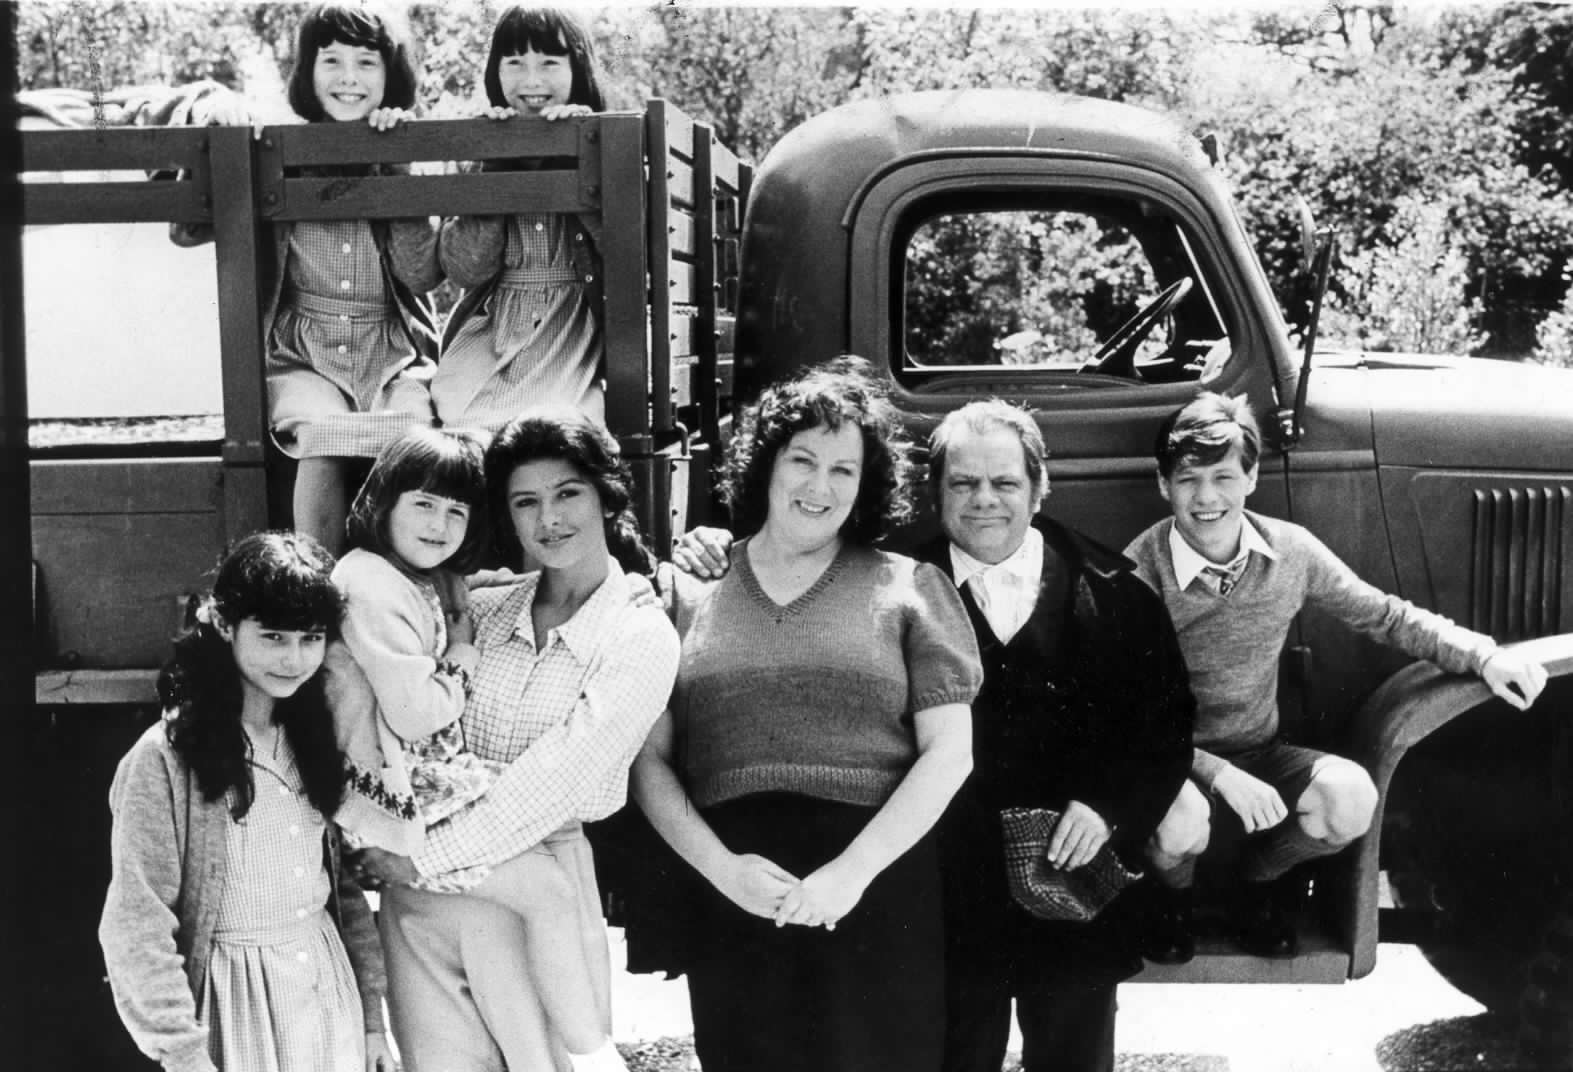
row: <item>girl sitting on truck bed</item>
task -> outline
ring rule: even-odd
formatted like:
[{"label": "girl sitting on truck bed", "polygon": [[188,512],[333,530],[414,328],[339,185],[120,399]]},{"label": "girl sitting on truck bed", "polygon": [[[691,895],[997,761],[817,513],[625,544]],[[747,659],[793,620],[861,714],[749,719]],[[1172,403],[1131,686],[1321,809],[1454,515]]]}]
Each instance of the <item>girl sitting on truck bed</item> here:
[{"label": "girl sitting on truck bed", "polygon": [[[442,424],[496,429],[530,405],[568,403],[599,419],[604,412],[600,266],[592,227],[598,230],[597,218],[555,213],[523,213],[511,216],[460,216],[443,222],[439,247],[441,265],[449,277],[468,289],[449,321],[431,391]],[[523,119],[520,135],[526,138],[536,119],[556,121],[604,110],[599,69],[588,33],[569,13],[515,6],[504,11],[495,29],[484,75],[491,119]]]},{"label": "girl sitting on truck bed", "polygon": [[[279,448],[299,461],[293,496],[294,527],[315,537],[336,554],[342,550],[349,497],[348,458],[369,458],[413,424],[432,423],[429,383],[437,340],[434,316],[425,295],[441,281],[434,228],[428,218],[285,221],[273,226],[275,274],[265,282],[264,330],[270,425]],[[357,4],[312,7],[298,27],[295,65],[287,84],[289,107],[305,122],[364,122],[383,132],[412,117],[418,80],[407,31],[394,19]],[[249,124],[253,119],[241,98],[214,83],[197,83],[146,115],[146,121],[215,125]],[[211,224],[171,224],[171,240],[190,247],[214,239]],[[381,165],[361,173],[397,173],[403,165]]]}]

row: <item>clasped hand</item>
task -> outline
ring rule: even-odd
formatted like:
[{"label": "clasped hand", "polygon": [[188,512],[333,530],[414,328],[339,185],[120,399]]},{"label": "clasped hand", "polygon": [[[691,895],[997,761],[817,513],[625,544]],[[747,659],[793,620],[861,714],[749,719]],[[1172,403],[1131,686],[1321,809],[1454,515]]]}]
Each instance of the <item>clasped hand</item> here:
[{"label": "clasped hand", "polygon": [[823,926],[830,931],[858,903],[867,885],[834,860],[801,880],[766,858],[753,854],[740,854],[734,858],[732,871],[723,891],[735,904],[754,915],[774,921],[777,926],[794,925],[813,927]]}]

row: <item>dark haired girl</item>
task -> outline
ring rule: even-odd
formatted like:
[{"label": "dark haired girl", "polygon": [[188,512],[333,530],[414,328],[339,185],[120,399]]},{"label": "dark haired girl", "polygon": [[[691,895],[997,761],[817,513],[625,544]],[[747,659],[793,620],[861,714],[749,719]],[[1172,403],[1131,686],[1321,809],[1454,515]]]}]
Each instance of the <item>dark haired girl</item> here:
[{"label": "dark haired girl", "polygon": [[[370,458],[412,424],[431,424],[433,413],[428,382],[438,340],[433,313],[425,295],[442,281],[434,228],[427,217],[387,219],[310,220],[274,224],[274,275],[267,282],[263,324],[270,426],[282,451],[299,460],[293,494],[294,527],[315,537],[335,554],[343,550],[350,458]],[[413,117],[418,79],[408,30],[399,18],[362,3],[313,5],[305,14],[297,32],[295,62],[287,84],[289,106],[302,120],[314,123],[363,123],[384,132]],[[142,122],[183,114],[193,123],[249,124],[253,120],[243,100],[210,82],[182,88],[188,107],[152,109]],[[188,246],[213,240],[212,224],[176,224],[170,230],[175,243]],[[376,165],[368,173],[404,173],[404,165]]]},{"label": "dark haired girl", "polygon": [[[604,412],[601,268],[597,252],[599,217],[551,213],[526,213],[510,216],[455,217],[443,222],[439,254],[446,274],[467,289],[445,330],[442,358],[432,381],[432,401],[443,424],[497,428],[528,406],[561,403],[577,406],[598,417]],[[504,11],[494,31],[484,77],[492,118],[513,120],[522,140],[537,126],[531,120],[559,121],[604,110],[599,68],[588,33],[572,14],[554,9],[513,6]]]},{"label": "dark haired girl", "polygon": [[[389,884],[381,900],[390,973],[390,1006],[406,1067],[415,1071],[560,1068],[567,1057],[575,1069],[622,1067],[610,1040],[609,959],[590,849],[580,823],[607,817],[626,801],[628,766],[670,693],[678,652],[674,631],[643,580],[628,575],[611,549],[626,542],[630,562],[644,568],[629,510],[630,480],[610,433],[581,411],[531,411],[503,428],[485,453],[486,482],[498,543],[513,566],[536,569],[506,585],[474,589],[469,606],[478,658],[461,724],[467,750],[507,767],[476,804],[429,828],[413,859],[368,851],[365,863]],[[503,909],[481,889],[435,894],[421,878],[474,867],[495,868],[485,882],[512,887],[512,897],[533,900],[551,893],[521,883],[513,864],[523,854],[542,875],[550,863],[566,889],[569,919],[557,937],[573,943],[589,967],[601,1047],[589,1053],[564,1052],[569,1039],[532,963],[533,937],[520,915]]]},{"label": "dark haired girl", "polygon": [[332,558],[308,536],[271,531],[243,538],[221,563],[212,592],[158,680],[166,719],[148,730],[122,759],[112,784],[112,874],[99,932],[116,1007],[139,1049],[171,1070],[269,1072],[296,1069],[392,1069],[381,1006],[386,981],[381,950],[364,895],[339,864],[339,843],[330,817],[340,802],[340,761],[318,671],[341,614],[341,597],[330,577]]}]

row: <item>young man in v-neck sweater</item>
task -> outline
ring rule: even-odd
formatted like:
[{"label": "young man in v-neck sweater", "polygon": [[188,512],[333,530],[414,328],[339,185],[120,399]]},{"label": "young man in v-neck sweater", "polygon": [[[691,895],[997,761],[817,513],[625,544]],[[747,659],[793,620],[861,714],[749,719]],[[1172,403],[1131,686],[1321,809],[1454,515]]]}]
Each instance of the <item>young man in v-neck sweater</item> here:
[{"label": "young man in v-neck sweater", "polygon": [[1157,439],[1158,485],[1173,514],[1142,533],[1125,549],[1141,576],[1161,594],[1176,628],[1197,704],[1192,771],[1148,846],[1162,905],[1146,950],[1152,959],[1182,963],[1193,954],[1189,893],[1197,858],[1209,842],[1212,797],[1221,799],[1239,818],[1248,835],[1241,862],[1243,889],[1240,939],[1247,950],[1282,957],[1295,953],[1295,933],[1288,909],[1296,898],[1292,884],[1277,881],[1298,863],[1337,852],[1367,831],[1378,795],[1368,772],[1350,760],[1290,744],[1281,737],[1276,699],[1279,657],[1294,616],[1311,605],[1378,640],[1453,672],[1479,674],[1497,695],[1520,710],[1532,703],[1547,681],[1545,669],[1497,646],[1491,639],[1371,586],[1302,526],[1248,512],[1244,502],[1256,485],[1261,432],[1246,400],[1206,392],[1167,419]]}]

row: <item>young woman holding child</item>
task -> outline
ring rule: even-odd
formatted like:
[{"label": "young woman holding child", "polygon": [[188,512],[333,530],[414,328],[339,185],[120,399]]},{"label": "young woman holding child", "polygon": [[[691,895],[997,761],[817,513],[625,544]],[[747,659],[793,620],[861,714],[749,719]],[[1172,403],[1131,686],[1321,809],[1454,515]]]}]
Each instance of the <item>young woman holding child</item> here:
[{"label": "young woman holding child", "polygon": [[[600,418],[604,414],[601,270],[597,253],[599,217],[549,213],[528,213],[510,216],[454,217],[443,222],[439,258],[449,278],[467,288],[444,333],[442,357],[431,384],[436,413],[444,424],[496,429],[529,405],[566,403]],[[587,30],[571,15],[562,11],[514,6],[502,13],[494,32],[483,78],[493,119],[557,121],[604,110],[599,68]]]},{"label": "young woman holding child", "polygon": [[[563,929],[590,968],[600,1038],[610,1033],[609,961],[591,852],[580,823],[605,817],[625,803],[629,765],[669,696],[679,657],[675,632],[644,584],[629,575],[651,569],[629,507],[631,482],[614,441],[601,425],[576,409],[531,411],[503,428],[485,452],[487,499],[505,561],[541,565],[512,584],[474,589],[469,596],[476,659],[460,724],[468,752],[506,767],[477,801],[427,829],[414,858],[368,849],[364,863],[384,882],[381,922],[390,975],[390,1007],[406,1070],[449,1071],[563,1068],[568,1042],[529,963],[537,954],[522,916],[503,908],[483,887],[514,882],[516,856],[543,857],[561,870],[572,895],[572,918]],[[451,874],[474,866],[495,868],[482,886],[459,893],[432,893],[421,877]],[[614,1067],[615,1053],[603,1053],[575,1067]]]},{"label": "young woman holding child", "polygon": [[[452,571],[472,563],[486,532],[483,457],[479,440],[463,433],[425,428],[412,430],[383,450],[351,508],[348,551],[332,574],[347,598],[342,642],[328,648],[328,693],[346,760],[346,798],[336,817],[351,846],[413,856],[422,847],[426,830],[474,807],[507,765],[467,751],[460,721],[479,661],[463,580]],[[578,1068],[624,1068],[607,1035],[579,934],[577,890],[558,860],[549,853],[523,852],[506,861],[416,877],[411,885],[435,893],[469,893],[515,912],[526,923],[526,961],[549,1021]]]},{"label": "young woman holding child", "polygon": [[330,576],[333,561],[316,542],[300,534],[271,532],[245,537],[225,558],[194,626],[181,636],[157,686],[167,713],[123,757],[112,784],[112,875],[99,930],[110,985],[123,1021],[140,1049],[172,1072],[279,1072],[301,1068],[392,1072],[381,1009],[385,980],[381,949],[364,895],[340,865],[337,830],[329,820],[341,800],[341,768],[318,668],[340,619],[342,599]]}]

